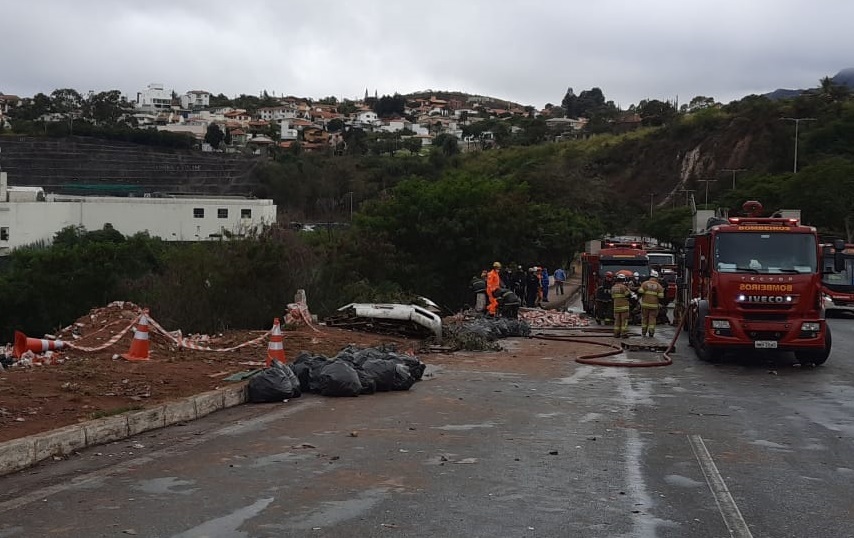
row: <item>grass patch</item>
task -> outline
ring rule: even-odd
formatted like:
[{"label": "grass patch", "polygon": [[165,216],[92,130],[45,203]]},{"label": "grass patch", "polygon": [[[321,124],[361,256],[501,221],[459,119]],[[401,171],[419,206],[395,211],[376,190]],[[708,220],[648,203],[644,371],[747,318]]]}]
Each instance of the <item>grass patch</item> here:
[{"label": "grass patch", "polygon": [[105,410],[101,410],[93,412],[89,416],[90,419],[106,418],[107,417],[119,415],[129,411],[135,411],[142,410],[143,406],[139,404],[135,404],[133,405],[126,406]]}]

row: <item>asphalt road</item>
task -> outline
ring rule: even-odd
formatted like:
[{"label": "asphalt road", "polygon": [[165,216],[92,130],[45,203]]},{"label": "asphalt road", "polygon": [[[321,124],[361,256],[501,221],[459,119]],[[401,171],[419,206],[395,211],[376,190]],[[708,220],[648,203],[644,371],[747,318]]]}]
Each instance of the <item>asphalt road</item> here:
[{"label": "asphalt road", "polygon": [[[831,319],[835,350],[826,365],[816,368],[795,367],[787,356],[740,357],[714,366],[698,361],[682,339],[671,367],[634,369],[583,366],[551,348],[536,361],[510,371],[474,369],[464,354],[405,393],[391,393],[348,399],[305,397],[282,404],[240,406],[189,424],[145,434],[0,479],[0,538],[46,536],[247,537],[728,537],[854,537],[854,399],[854,319]],[[538,340],[508,341],[509,351],[538,344]],[[538,365],[546,363],[561,375],[542,377]]]}]

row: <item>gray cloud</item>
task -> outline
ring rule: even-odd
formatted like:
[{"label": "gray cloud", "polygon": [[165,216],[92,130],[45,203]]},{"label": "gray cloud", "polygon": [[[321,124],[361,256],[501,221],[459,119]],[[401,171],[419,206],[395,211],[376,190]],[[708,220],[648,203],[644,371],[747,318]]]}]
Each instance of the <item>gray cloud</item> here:
[{"label": "gray cloud", "polygon": [[708,95],[724,102],[781,87],[814,87],[820,78],[853,65],[854,35],[847,27],[854,16],[854,4],[844,0],[720,0],[711,3],[692,0],[537,0],[525,2],[502,0],[314,0],[310,2],[251,0],[244,2],[151,0],[140,4],[102,0],[45,0],[5,5],[1,32],[7,49],[0,58],[0,92],[27,96],[69,86],[80,91],[118,89],[132,97],[149,83],[158,81],[178,92],[201,89],[230,96],[266,92],[314,97],[360,97],[366,89],[384,94],[403,93],[430,88],[484,94],[541,107],[548,102],[559,104],[568,86],[578,91],[598,85],[608,98],[625,107],[645,98],[690,100],[695,95]]}]

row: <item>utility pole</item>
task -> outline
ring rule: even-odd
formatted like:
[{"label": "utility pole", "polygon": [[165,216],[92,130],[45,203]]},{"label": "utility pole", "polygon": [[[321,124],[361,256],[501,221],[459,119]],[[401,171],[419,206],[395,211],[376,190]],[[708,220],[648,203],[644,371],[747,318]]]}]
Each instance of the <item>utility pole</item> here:
[{"label": "utility pole", "polygon": [[350,191],[345,194],[349,195],[349,206],[350,220],[352,223],[353,215],[353,191]]},{"label": "utility pole", "polygon": [[690,197],[690,193],[696,192],[695,191],[694,189],[681,189],[681,190],[677,192],[684,192],[686,197],[685,200],[685,205],[688,206],[689,204]]},{"label": "utility pole", "polygon": [[649,192],[650,198],[650,210],[649,214],[651,218],[653,214],[653,200],[656,194],[657,193],[652,192],[650,194]]},{"label": "utility pole", "polygon": [[736,186],[736,175],[737,173],[742,171],[746,171],[748,169],[740,168],[738,169],[723,169],[720,171],[725,172],[731,172],[732,174],[732,189],[734,190]]},{"label": "utility pole", "polygon": [[709,183],[715,182],[718,180],[714,179],[701,179],[696,181],[705,182],[705,204],[704,204],[707,208],[708,204]]},{"label": "utility pole", "polygon": [[794,160],[793,173],[797,174],[798,168],[798,143],[799,123],[802,121],[816,121],[816,118],[808,118],[810,117],[798,118],[784,117],[780,120],[788,121],[792,121],[795,123]]}]

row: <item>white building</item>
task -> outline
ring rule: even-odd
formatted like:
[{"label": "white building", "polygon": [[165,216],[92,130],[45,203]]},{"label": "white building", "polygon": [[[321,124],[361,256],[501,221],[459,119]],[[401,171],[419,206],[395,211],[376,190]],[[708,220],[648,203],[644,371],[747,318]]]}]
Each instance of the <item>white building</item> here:
[{"label": "white building", "polygon": [[163,84],[157,83],[152,83],[147,86],[146,90],[137,93],[136,106],[140,109],[151,112],[161,111],[170,109],[172,105],[172,92],[165,89]]},{"label": "white building", "polygon": [[250,199],[239,197],[187,197],[179,196],[162,198],[98,197],[46,194],[40,187],[8,187],[6,172],[0,172],[0,256],[7,255],[12,249],[40,241],[50,243],[57,232],[69,226],[82,226],[90,231],[102,229],[106,223],[124,235],[146,232],[167,241],[196,241],[219,240],[228,233],[241,236],[257,231],[262,227],[276,222],[276,207],[270,199]]},{"label": "white building", "polygon": [[208,108],[210,101],[210,93],[205,91],[197,90],[192,90],[181,96],[181,107],[184,109],[189,109]]}]

